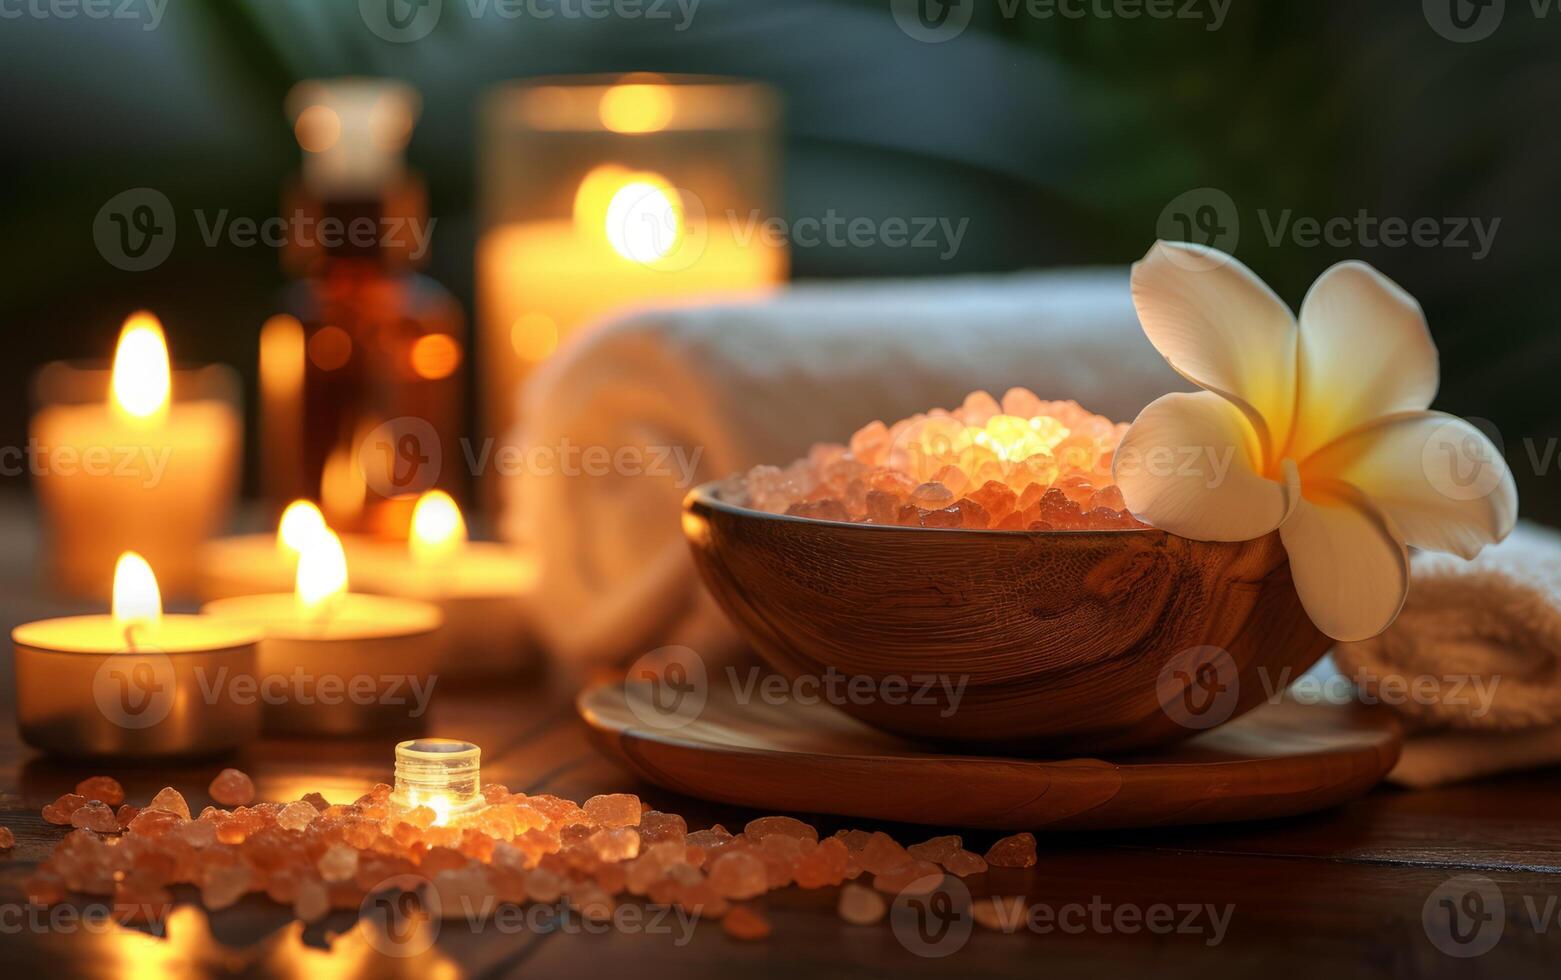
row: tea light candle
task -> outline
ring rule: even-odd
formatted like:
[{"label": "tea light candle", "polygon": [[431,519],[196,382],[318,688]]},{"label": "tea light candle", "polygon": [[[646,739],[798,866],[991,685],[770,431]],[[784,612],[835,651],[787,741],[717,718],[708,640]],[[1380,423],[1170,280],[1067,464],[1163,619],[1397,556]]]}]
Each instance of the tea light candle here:
[{"label": "tea light candle", "polygon": [[297,500],[284,510],[275,533],[244,535],[209,542],[201,550],[199,594],[206,601],[246,595],[286,592],[294,587],[300,554],[308,543],[328,528],[319,507],[307,500]]},{"label": "tea light candle", "polygon": [[439,658],[438,632],[444,621],[438,606],[414,599],[349,593],[347,558],[340,539],[326,528],[307,538],[298,562],[294,592],[232,597],[207,603],[202,611],[214,617],[255,627],[264,632],[259,651],[259,673],[267,730],[286,733],[349,734],[421,722],[433,693]]},{"label": "tea light candle", "polygon": [[202,616],[164,616],[156,577],[143,556],[126,552],[115,565],[111,614],[62,618],[25,624],[12,631],[19,731],[27,743],[46,752],[75,757],[148,759],[217,754],[234,748],[260,734],[261,716],[255,676],[260,634],[255,628]]},{"label": "tea light candle", "polygon": [[55,363],[39,374],[38,389],[43,405],[31,421],[39,499],[52,536],[47,553],[58,586],[69,593],[107,598],[117,555],[132,550],[145,555],[160,572],[165,590],[182,596],[194,592],[197,549],[225,519],[235,490],[241,423],[233,403],[197,390],[212,387],[210,371],[172,371],[162,326],[150,313],[134,313],[123,325],[111,373]]},{"label": "tea light candle", "polygon": [[535,652],[527,599],[533,592],[538,571],[529,554],[499,543],[470,541],[463,515],[454,500],[441,490],[422,494],[414,508],[409,539],[404,550],[377,549],[365,562],[361,584],[370,591],[425,600],[443,609],[441,676],[457,679],[515,674],[533,663]]}]

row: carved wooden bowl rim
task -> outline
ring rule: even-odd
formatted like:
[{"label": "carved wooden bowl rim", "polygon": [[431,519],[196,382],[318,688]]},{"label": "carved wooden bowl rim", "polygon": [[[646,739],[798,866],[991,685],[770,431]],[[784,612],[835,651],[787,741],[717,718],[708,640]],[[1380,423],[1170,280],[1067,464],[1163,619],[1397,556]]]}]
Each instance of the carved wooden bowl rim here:
[{"label": "carved wooden bowl rim", "polygon": [[[1169,532],[1153,527],[1033,530],[1025,529],[930,528],[926,527],[829,520],[793,515],[772,513],[732,502],[721,497],[718,492],[722,479],[695,486],[684,498],[684,511],[705,508],[744,518],[858,529],[867,533],[886,533],[891,532],[933,534],[945,536],[1044,537],[1056,535],[1078,536],[1174,536]],[[1220,544],[1224,542],[1206,542],[1210,544]]]}]

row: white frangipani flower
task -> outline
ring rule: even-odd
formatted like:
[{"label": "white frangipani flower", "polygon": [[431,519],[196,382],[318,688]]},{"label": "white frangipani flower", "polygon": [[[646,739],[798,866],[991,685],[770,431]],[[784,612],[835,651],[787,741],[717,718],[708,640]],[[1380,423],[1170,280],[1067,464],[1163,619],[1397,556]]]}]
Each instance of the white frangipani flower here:
[{"label": "white frangipani flower", "polygon": [[[1297,319],[1271,290],[1238,260],[1210,248],[1159,241],[1132,270],[1132,292],[1145,334],[1174,369],[1205,391],[1168,394],[1146,407],[1127,432],[1117,453],[1115,479],[1131,512],[1157,527],[1194,540],[1229,541],[1252,540],[1279,529],[1300,600],[1316,626],[1336,640],[1358,640],[1378,634],[1394,621],[1408,593],[1408,545],[1470,557],[1512,531],[1518,503],[1512,475],[1489,438],[1464,420],[1427,410],[1439,383],[1438,355],[1417,301],[1362,261],[1343,262],[1326,271],[1310,288]],[[1199,465],[1154,465],[1155,460],[1222,460],[1213,473]]]}]

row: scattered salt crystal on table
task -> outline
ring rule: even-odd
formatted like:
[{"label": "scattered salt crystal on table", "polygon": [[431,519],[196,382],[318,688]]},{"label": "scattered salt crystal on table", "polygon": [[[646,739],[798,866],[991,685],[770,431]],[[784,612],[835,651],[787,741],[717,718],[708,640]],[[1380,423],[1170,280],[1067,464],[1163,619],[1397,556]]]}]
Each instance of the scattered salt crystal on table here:
[{"label": "scattered salt crystal on table", "polygon": [[191,812],[185,799],[182,794],[172,787],[165,787],[156,794],[145,810],[158,810],[174,813],[186,820],[191,819]]},{"label": "scattered salt crystal on table", "polygon": [[993,867],[1018,868],[1034,867],[1037,859],[1036,840],[1031,833],[1020,833],[1000,839],[990,848],[985,857],[986,862]]},{"label": "scattered salt crystal on table", "polygon": [[224,806],[248,805],[254,798],[255,789],[251,778],[241,771],[233,768],[225,768],[213,779],[208,788],[209,795],[215,802]]},{"label": "scattered salt crystal on table", "polygon": [[91,801],[99,801],[109,806],[117,806],[124,802],[125,796],[123,788],[117,780],[106,776],[93,776],[81,781],[76,787],[76,793]]},{"label": "scattered salt crystal on table", "polygon": [[78,807],[71,815],[70,822],[72,826],[101,833],[117,833],[122,829],[110,807],[104,803],[95,800]]},{"label": "scattered salt crystal on table", "polygon": [[[115,903],[150,911],[171,902],[169,885],[193,884],[210,910],[228,908],[253,892],[289,907],[301,921],[319,921],[333,908],[353,908],[387,882],[410,874],[432,883],[447,910],[465,908],[461,900],[548,903],[564,900],[590,921],[610,921],[625,893],[723,922],[728,935],[761,940],[772,928],[759,908],[735,904],[793,884],[806,889],[841,887],[837,908],[843,921],[866,924],[885,918],[886,895],[848,880],[866,873],[875,887],[892,895],[927,892],[942,883],[944,874],[978,874],[988,863],[949,834],[905,848],[885,833],[846,829],[821,840],[812,824],[788,816],[760,816],[735,835],[719,825],[690,832],[683,817],[651,809],[631,793],[594,796],[582,806],[556,797],[518,795],[500,786],[483,793],[483,807],[442,820],[428,807],[403,808],[391,800],[391,788],[380,783],[350,804],[331,804],[317,792],[293,801],[205,807],[193,821],[182,793],[165,787],[142,809],[125,802],[117,809],[84,793],[67,794],[44,807],[46,813],[76,826],[23,884],[30,901],[46,904],[62,901],[72,892],[112,896]],[[1035,864],[1034,836],[1022,834],[999,840],[987,857],[997,867]],[[236,770],[213,779],[213,797],[250,798]],[[80,785],[94,795],[114,795],[105,776]],[[989,903],[976,912],[994,922],[998,910]],[[11,834],[0,827],[0,848],[13,842]]]}]

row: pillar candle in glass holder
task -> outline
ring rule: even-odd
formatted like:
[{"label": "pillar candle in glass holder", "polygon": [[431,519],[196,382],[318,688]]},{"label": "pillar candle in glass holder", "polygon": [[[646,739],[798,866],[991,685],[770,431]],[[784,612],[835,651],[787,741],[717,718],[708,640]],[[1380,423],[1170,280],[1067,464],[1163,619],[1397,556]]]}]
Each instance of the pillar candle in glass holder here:
[{"label": "pillar candle in glass holder", "polygon": [[618,78],[584,77],[541,79],[502,87],[488,96],[483,121],[482,183],[484,226],[477,257],[485,434],[502,439],[515,421],[516,385],[574,331],[596,319],[649,303],[762,290],[782,281],[787,273],[787,250],[763,231],[777,210],[775,169],[778,98],[761,83],[709,77],[640,75]]},{"label": "pillar candle in glass holder", "polygon": [[198,549],[227,519],[235,490],[242,432],[237,381],[229,369],[217,367],[172,371],[162,327],[150,313],[136,313],[125,322],[111,370],[55,362],[42,369],[36,383],[38,406],[31,428],[36,484],[49,535],[45,554],[59,588],[72,594],[107,598],[118,554],[128,551],[141,552],[159,572],[165,592],[183,597],[194,593]]}]

